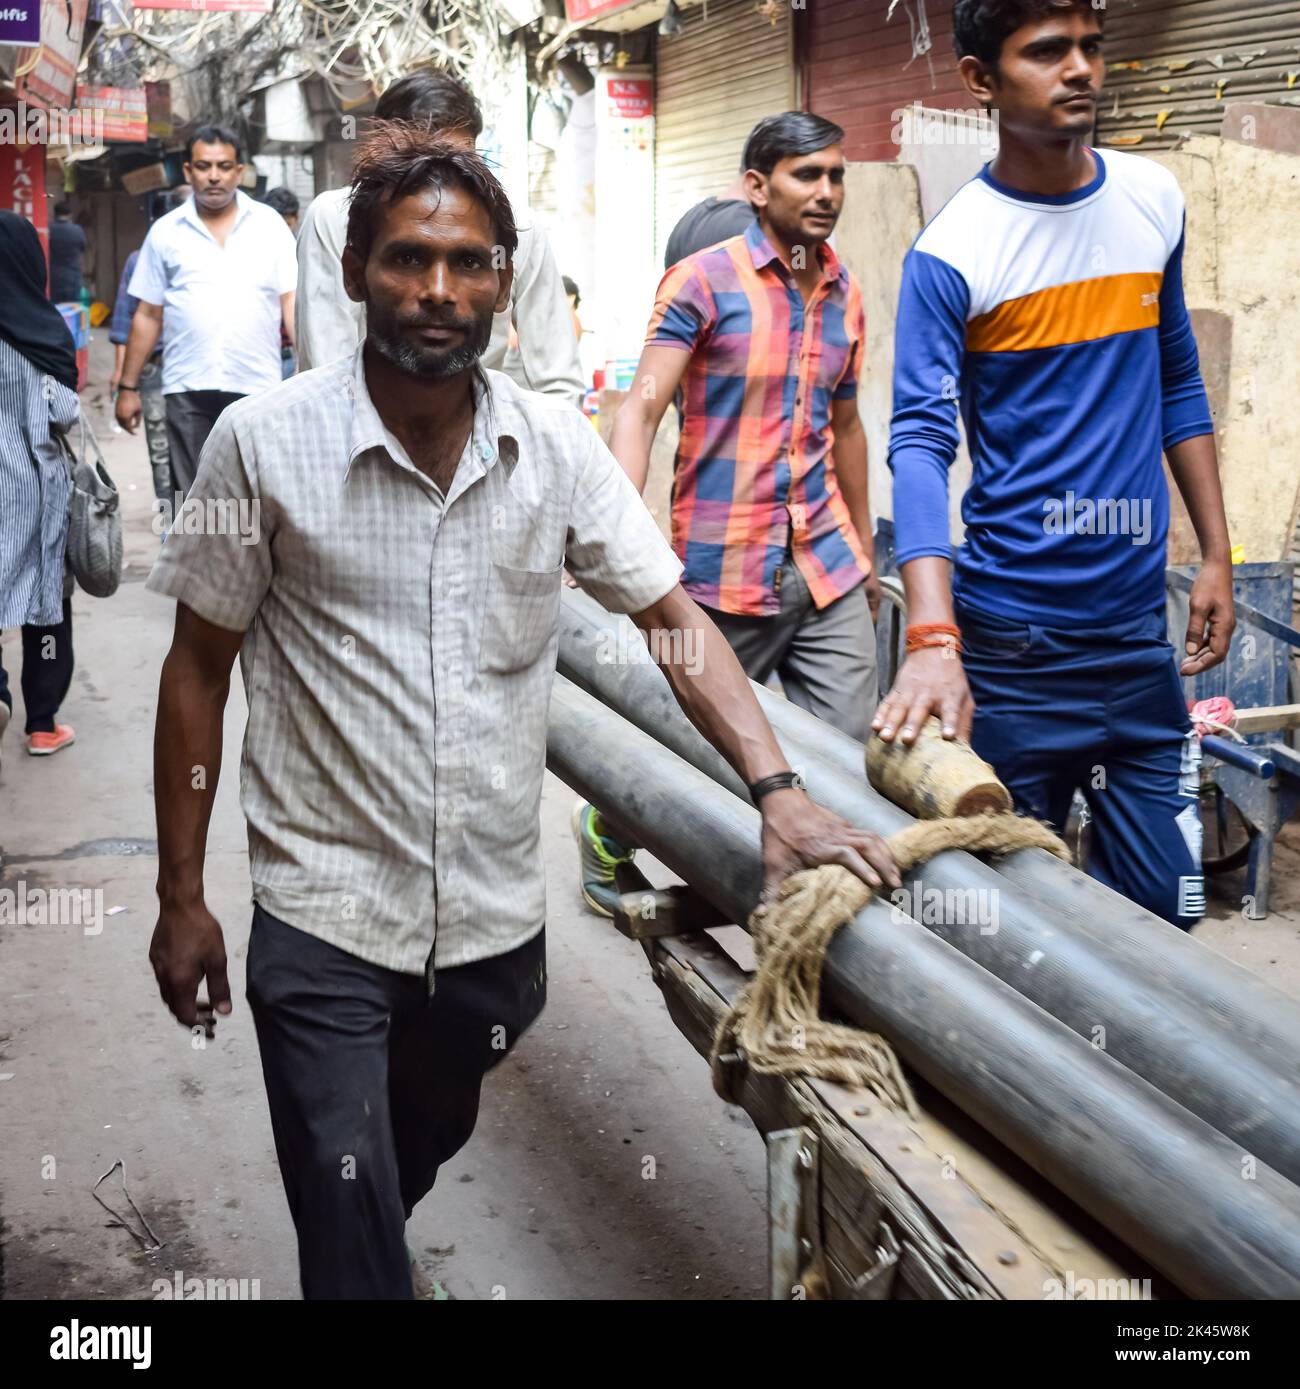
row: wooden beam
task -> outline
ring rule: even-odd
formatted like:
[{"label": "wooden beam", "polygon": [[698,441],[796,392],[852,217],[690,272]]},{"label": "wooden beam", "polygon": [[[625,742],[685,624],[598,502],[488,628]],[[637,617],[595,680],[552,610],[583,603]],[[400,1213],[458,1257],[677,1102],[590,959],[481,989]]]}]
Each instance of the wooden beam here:
[{"label": "wooden beam", "polygon": [[[1094,1247],[1088,1238],[1003,1174],[994,1180],[954,1132],[925,1115],[917,1128],[865,1091],[817,1080],[759,1075],[746,1070],[738,1088],[738,1102],[762,1133],[806,1125],[820,1135],[822,1238],[831,1296],[853,1300],[894,1238],[901,1247],[893,1296],[951,1300],[1010,1299],[1041,1300],[1068,1278],[1126,1278],[1132,1275]],[[673,1021],[701,1055],[707,1056],[722,1014],[746,983],[748,977],[712,937],[703,933],[641,940]],[[992,1187],[991,1201],[978,1187]]]},{"label": "wooden beam", "polygon": [[1300,727],[1300,704],[1288,704],[1279,706],[1266,706],[1238,709],[1232,727],[1239,733],[1243,734],[1294,729]]}]

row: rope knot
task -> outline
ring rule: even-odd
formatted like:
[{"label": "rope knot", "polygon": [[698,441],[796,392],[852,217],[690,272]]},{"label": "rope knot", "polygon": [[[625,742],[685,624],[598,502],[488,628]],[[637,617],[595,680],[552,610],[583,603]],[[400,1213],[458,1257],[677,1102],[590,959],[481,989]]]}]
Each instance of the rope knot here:
[{"label": "rope knot", "polygon": [[[770,903],[752,915],[749,923],[757,959],[756,973],[719,1024],[710,1058],[716,1093],[733,1103],[738,1093],[740,1063],[761,1074],[808,1075],[866,1089],[884,1103],[915,1120],[919,1117],[914,1098],[891,1046],[879,1034],[822,1020],[820,1002],[821,973],[827,948],[836,931],[872,900],[873,890],[844,867],[830,865],[795,873],[785,880]],[[964,818],[916,822],[887,841],[903,874],[946,849],[1001,853],[1038,846],[1068,860],[1069,850],[1049,828],[1033,820],[1005,812]]]}]

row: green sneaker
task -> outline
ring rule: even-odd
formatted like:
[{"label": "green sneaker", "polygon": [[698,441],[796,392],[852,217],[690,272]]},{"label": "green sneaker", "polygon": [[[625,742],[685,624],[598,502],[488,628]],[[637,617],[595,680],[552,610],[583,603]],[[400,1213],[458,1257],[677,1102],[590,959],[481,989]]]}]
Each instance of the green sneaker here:
[{"label": "green sneaker", "polygon": [[616,883],[616,870],[621,865],[631,864],[635,857],[636,848],[625,848],[622,844],[605,834],[596,807],[580,801],[574,805],[571,822],[574,835],[579,847],[579,878],[581,894],[588,907],[595,913],[612,919],[618,891]]}]

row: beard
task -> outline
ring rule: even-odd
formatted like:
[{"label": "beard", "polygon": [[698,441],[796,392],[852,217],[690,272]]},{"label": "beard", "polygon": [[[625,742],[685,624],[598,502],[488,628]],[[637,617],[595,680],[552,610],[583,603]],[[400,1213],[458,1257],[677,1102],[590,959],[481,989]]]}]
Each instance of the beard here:
[{"label": "beard", "polygon": [[[376,315],[367,302],[367,339],[382,357],[404,374],[423,380],[444,379],[458,374],[475,364],[486,350],[490,342],[494,314],[490,306],[483,314],[466,318],[447,316],[432,318],[420,317],[405,319],[392,315]],[[463,343],[456,347],[414,346],[402,336],[405,329],[431,327],[455,329],[466,334]]]}]

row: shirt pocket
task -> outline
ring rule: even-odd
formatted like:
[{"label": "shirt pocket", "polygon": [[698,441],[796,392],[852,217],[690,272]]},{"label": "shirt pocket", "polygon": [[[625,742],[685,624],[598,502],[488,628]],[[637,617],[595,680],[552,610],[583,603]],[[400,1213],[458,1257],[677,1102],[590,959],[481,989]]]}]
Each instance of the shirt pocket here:
[{"label": "shirt pocket", "polygon": [[541,658],[551,638],[557,633],[563,565],[544,570],[519,569],[493,561],[490,565],[480,653],[480,668],[489,674],[510,674],[524,671]]}]

